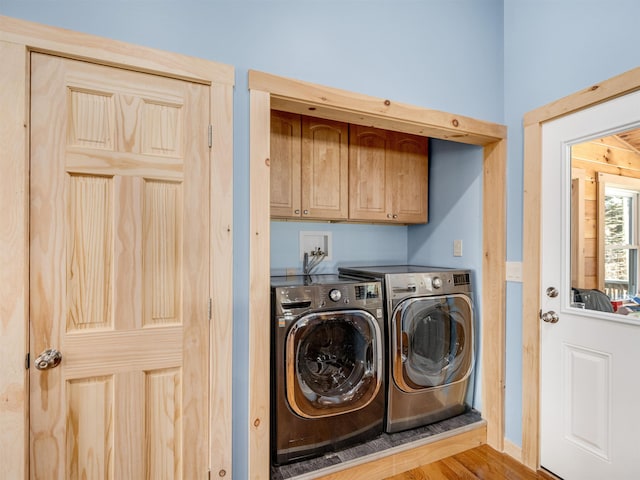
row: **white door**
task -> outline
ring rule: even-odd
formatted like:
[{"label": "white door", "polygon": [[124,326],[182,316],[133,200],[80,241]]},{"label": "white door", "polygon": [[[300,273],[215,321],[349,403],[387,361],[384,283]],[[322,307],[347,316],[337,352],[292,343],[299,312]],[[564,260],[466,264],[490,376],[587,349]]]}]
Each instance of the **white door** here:
[{"label": "white door", "polygon": [[[640,479],[640,417],[637,413],[640,396],[640,319],[611,313],[579,309],[571,306],[570,193],[570,145],[640,127],[640,93],[634,93],[545,124],[542,131],[542,185],[541,312],[548,314],[547,320],[557,319],[557,323],[541,321],[541,465],[566,480],[609,479]],[[549,287],[557,288],[559,294],[555,297],[546,293]]]},{"label": "white door", "polygon": [[207,87],[188,82],[41,54],[33,54],[31,68],[30,301],[30,359],[51,348],[61,352],[61,364],[47,369],[43,358],[39,369],[32,361],[30,372],[30,472],[33,479],[205,479],[208,471],[208,263],[209,173],[207,132],[209,101]]}]

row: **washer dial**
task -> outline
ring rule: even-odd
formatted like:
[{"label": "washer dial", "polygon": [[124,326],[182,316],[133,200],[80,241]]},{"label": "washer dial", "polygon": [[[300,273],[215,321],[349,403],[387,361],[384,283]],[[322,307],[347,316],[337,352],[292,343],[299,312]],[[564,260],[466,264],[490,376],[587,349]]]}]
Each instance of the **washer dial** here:
[{"label": "washer dial", "polygon": [[336,289],[332,289],[329,293],[329,297],[332,301],[337,302],[342,298],[342,293],[340,290]]}]

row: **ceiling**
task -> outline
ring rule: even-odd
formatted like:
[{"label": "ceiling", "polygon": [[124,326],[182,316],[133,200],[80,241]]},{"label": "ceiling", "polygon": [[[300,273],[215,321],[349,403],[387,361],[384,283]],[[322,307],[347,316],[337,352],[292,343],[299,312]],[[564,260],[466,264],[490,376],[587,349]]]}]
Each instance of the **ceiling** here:
[{"label": "ceiling", "polygon": [[616,134],[615,136],[634,150],[640,154],[640,129],[635,129]]}]

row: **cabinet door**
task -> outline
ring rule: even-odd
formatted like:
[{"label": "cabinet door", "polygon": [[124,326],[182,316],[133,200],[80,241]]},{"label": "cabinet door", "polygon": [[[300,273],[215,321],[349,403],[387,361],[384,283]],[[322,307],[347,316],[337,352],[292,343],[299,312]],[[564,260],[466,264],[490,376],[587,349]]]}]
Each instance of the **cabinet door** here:
[{"label": "cabinet door", "polygon": [[387,164],[387,157],[390,151],[389,132],[384,130],[356,125],[351,125],[349,151],[349,218],[353,220],[388,221],[387,215],[391,215],[390,195],[387,191],[388,185],[386,178],[388,173]]},{"label": "cabinet door", "polygon": [[302,218],[347,219],[348,213],[348,124],[341,122],[302,116]]},{"label": "cabinet door", "polygon": [[392,197],[392,219],[401,223],[427,223],[428,187],[428,138],[397,132],[390,132],[392,136],[392,148],[387,160],[387,172],[388,192]]},{"label": "cabinet door", "polygon": [[300,217],[301,209],[301,124],[300,115],[277,111],[271,111],[270,161],[270,196],[271,216],[278,217]]}]

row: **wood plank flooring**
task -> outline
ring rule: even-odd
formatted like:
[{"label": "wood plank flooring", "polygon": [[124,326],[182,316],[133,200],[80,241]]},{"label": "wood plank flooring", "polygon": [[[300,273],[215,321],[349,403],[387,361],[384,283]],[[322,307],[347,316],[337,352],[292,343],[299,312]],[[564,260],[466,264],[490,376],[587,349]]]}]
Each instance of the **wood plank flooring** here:
[{"label": "wood plank flooring", "polygon": [[554,477],[543,472],[537,473],[530,470],[508,455],[498,452],[485,444],[463,452],[428,465],[422,466],[388,478],[385,480],[552,480]]}]

